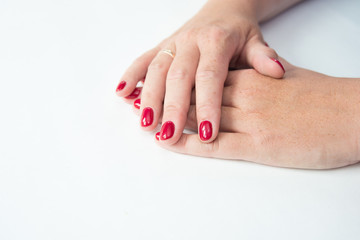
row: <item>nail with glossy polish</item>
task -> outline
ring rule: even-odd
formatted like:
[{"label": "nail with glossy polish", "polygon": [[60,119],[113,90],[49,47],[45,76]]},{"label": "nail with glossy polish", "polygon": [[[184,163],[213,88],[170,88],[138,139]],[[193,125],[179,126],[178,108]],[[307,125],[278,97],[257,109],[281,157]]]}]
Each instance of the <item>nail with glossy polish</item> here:
[{"label": "nail with glossy polish", "polygon": [[125,81],[121,81],[117,87],[116,92],[118,92],[124,89],[126,85],[126,82]]},{"label": "nail with glossy polish", "polygon": [[285,73],[285,70],[283,66],[279,60],[273,58],[269,58],[278,64],[282,69]]},{"label": "nail with glossy polish", "polygon": [[140,109],[141,103],[141,99],[136,99],[133,104],[136,109]]},{"label": "nail with glossy polish", "polygon": [[135,88],[133,92],[129,95],[126,97],[124,98],[129,99],[133,99],[137,98],[140,94],[141,93],[141,89],[139,88]]},{"label": "nail with glossy polish", "polygon": [[161,140],[165,140],[169,139],[174,135],[175,127],[174,123],[170,121],[168,121],[164,123],[161,128],[160,134],[160,138]]},{"label": "nail with glossy polish", "polygon": [[156,140],[159,141],[160,139],[160,132],[157,132],[155,135]]},{"label": "nail with glossy polish", "polygon": [[212,136],[212,125],[210,121],[203,121],[200,123],[199,130],[199,134],[200,138],[202,141],[206,141],[210,139]]},{"label": "nail with glossy polish", "polygon": [[153,122],[153,117],[154,113],[152,108],[148,107],[146,108],[144,108],[142,113],[141,120],[141,126],[144,127],[150,126]]}]

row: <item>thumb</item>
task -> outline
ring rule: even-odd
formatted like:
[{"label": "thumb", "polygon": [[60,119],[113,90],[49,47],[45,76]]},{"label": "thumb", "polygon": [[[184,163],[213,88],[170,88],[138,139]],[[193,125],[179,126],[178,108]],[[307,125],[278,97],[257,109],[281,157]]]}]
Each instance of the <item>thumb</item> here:
[{"label": "thumb", "polygon": [[266,76],[277,78],[282,78],[285,73],[285,69],[282,63],[281,63],[275,50],[269,47],[266,43],[259,40],[257,40],[248,43],[244,52],[247,64],[252,67],[260,73]]}]

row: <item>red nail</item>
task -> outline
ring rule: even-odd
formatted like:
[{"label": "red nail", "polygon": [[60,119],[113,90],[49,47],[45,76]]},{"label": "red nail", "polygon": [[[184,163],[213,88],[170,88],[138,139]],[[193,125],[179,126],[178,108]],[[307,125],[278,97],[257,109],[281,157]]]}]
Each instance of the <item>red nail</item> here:
[{"label": "red nail", "polygon": [[126,85],[126,82],[125,81],[121,81],[118,86],[116,90],[116,92],[120,91],[124,89]]},{"label": "red nail", "polygon": [[154,112],[153,114],[153,109],[149,107],[145,108],[144,108],[142,113],[141,120],[141,126],[144,127],[150,126],[153,122],[153,118]]},{"label": "red nail", "polygon": [[157,132],[155,135],[156,140],[159,141],[160,139],[160,132]]},{"label": "red nail", "polygon": [[162,140],[166,140],[172,137],[174,133],[175,129],[175,126],[173,122],[169,121],[168,121],[166,122],[162,125],[162,127],[160,133],[160,139]]},{"label": "red nail", "polygon": [[268,47],[269,47],[268,43],[266,42],[264,42],[265,46]]},{"label": "red nail", "polygon": [[199,132],[200,138],[202,141],[206,141],[210,139],[212,136],[212,126],[211,122],[207,121],[202,121],[199,127]]},{"label": "red nail", "polygon": [[279,60],[273,58],[269,58],[278,64],[282,69],[285,73],[285,70],[283,66]]},{"label": "red nail", "polygon": [[136,109],[140,109],[141,101],[141,99],[136,99],[133,104]]},{"label": "red nail", "polygon": [[141,89],[139,88],[135,88],[133,92],[128,96],[127,95],[126,99],[133,99],[137,98],[140,94],[141,93]]}]

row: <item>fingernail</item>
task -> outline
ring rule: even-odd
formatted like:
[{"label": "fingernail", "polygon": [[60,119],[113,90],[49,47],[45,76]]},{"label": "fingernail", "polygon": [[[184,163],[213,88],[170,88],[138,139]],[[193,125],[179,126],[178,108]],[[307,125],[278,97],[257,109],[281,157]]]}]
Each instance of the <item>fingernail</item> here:
[{"label": "fingernail", "polygon": [[172,137],[174,133],[175,129],[175,126],[173,122],[169,121],[168,121],[164,123],[161,128],[160,135],[160,139],[162,140],[166,140]]},{"label": "fingernail", "polygon": [[265,46],[268,47],[269,47],[268,43],[266,42],[264,42]]},{"label": "fingernail", "polygon": [[155,135],[156,140],[159,141],[160,139],[160,132],[157,132]]},{"label": "fingernail", "polygon": [[273,58],[269,58],[278,64],[282,69],[285,73],[285,70],[283,66],[279,60]]},{"label": "fingernail", "polygon": [[206,141],[210,139],[212,136],[212,126],[211,122],[207,121],[202,121],[199,127],[199,132],[200,138],[202,141]]},{"label": "fingernail", "polygon": [[129,95],[126,97],[124,98],[129,99],[133,99],[137,98],[140,94],[141,90],[140,88],[135,88],[133,92]]},{"label": "fingernail", "polygon": [[116,92],[120,91],[124,89],[126,85],[126,82],[125,81],[121,81],[117,87]]},{"label": "fingernail", "polygon": [[153,114],[153,109],[149,107],[145,108],[144,108],[142,112],[141,121],[141,126],[144,127],[150,126],[153,122],[153,118],[154,112]]},{"label": "fingernail", "polygon": [[141,99],[136,99],[133,104],[136,109],[140,109],[141,101]]}]

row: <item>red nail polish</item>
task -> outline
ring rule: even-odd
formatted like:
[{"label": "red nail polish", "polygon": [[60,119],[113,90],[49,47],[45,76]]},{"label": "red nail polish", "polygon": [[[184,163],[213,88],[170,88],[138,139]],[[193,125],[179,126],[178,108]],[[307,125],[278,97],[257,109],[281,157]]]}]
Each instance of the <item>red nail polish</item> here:
[{"label": "red nail polish", "polygon": [[126,85],[126,82],[125,81],[121,81],[118,86],[116,90],[116,92],[120,91],[124,89]]},{"label": "red nail polish", "polygon": [[283,66],[279,60],[273,58],[269,58],[278,64],[282,69],[285,73],[285,70]]},{"label": "red nail polish", "polygon": [[202,121],[199,127],[199,134],[200,138],[202,141],[206,141],[210,139],[212,136],[212,126],[211,122],[207,121]]},{"label": "red nail polish", "polygon": [[269,47],[268,43],[266,42],[264,42],[265,46],[268,47]]},{"label": "red nail polish", "polygon": [[141,126],[144,127],[150,126],[153,122],[153,118],[154,112],[153,114],[153,109],[149,107],[145,108],[144,108],[142,113],[141,120]]},{"label": "red nail polish", "polygon": [[175,129],[175,126],[173,122],[169,121],[168,121],[166,122],[162,125],[162,127],[160,133],[160,139],[162,140],[166,140],[172,137],[174,133]]},{"label": "red nail polish", "polygon": [[128,96],[127,95],[126,99],[133,99],[137,98],[140,94],[141,93],[141,89],[139,88],[135,88],[133,92]]},{"label": "red nail polish", "polygon": [[135,105],[133,106],[137,109],[140,109],[141,101],[141,99],[136,99],[133,104]]},{"label": "red nail polish", "polygon": [[160,139],[160,132],[157,132],[155,135],[156,140],[159,141]]}]

